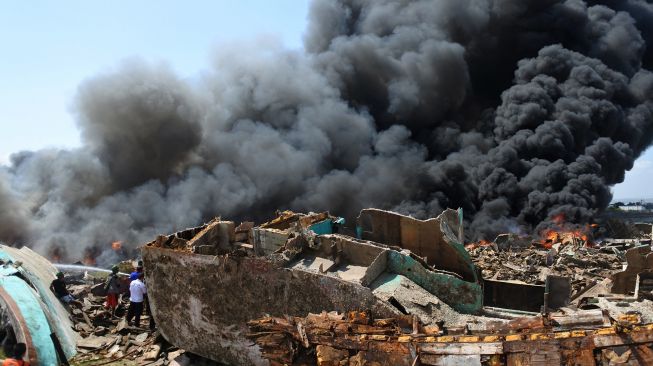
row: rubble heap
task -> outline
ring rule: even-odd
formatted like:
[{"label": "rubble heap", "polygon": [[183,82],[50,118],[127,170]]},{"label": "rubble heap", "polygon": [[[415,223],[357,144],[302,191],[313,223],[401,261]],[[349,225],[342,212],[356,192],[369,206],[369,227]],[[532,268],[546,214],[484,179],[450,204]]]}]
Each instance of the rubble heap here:
[{"label": "rubble heap", "polygon": [[500,250],[494,245],[477,246],[467,249],[474,263],[481,271],[483,279],[519,281],[530,284],[545,284],[547,276],[554,275],[569,278],[572,288],[571,298],[573,298],[585,289],[621,270],[625,262],[620,255],[613,253],[607,253],[595,248],[589,248],[570,244],[568,245],[556,245],[550,249],[536,247]]},{"label": "rubble heap", "polygon": [[[258,226],[250,222],[237,223],[217,218],[204,225],[157,238],[142,248],[150,299],[162,335],[172,343],[213,360],[241,365],[272,364],[364,365],[465,364],[561,364],[608,364],[615,360],[652,359],[653,325],[653,294],[653,252],[639,240],[594,243],[590,234],[580,230],[559,232],[550,230],[536,238],[505,234],[493,242],[464,246],[462,210],[446,210],[436,218],[421,220],[384,210],[364,209],[351,227],[344,226],[344,221],[325,212],[304,214],[287,211],[277,212],[277,218]],[[201,342],[197,337],[198,331],[205,335]]]},{"label": "rubble heap", "polygon": [[637,314],[624,315],[616,319],[610,319],[603,310],[585,312],[520,318],[504,323],[488,323],[486,329],[476,332],[466,331],[462,333],[435,326],[424,327],[415,316],[401,316],[379,319],[372,318],[368,312],[350,312],[345,316],[335,313],[309,314],[306,318],[294,317],[278,318],[266,317],[249,322],[250,336],[262,349],[264,357],[270,360],[271,365],[295,364],[324,366],[337,365],[349,366],[372,365],[495,365],[653,365],[653,324],[642,325]]},{"label": "rubble heap", "polygon": [[[78,355],[69,362],[73,364],[97,365],[121,361],[126,365],[188,365],[192,364],[215,365],[215,363],[187,353],[183,350],[169,344],[155,331],[148,331],[151,314],[143,314],[141,321],[141,327],[135,327],[127,324],[124,315],[129,304],[129,297],[127,293],[123,295],[116,312],[116,316],[112,316],[111,312],[104,307],[105,297],[103,293],[105,277],[100,274],[91,274],[67,273],[68,289],[74,297],[82,302],[83,308],[69,307],[70,312],[74,327],[81,337],[77,342]],[[122,267],[131,268],[130,264]]]}]

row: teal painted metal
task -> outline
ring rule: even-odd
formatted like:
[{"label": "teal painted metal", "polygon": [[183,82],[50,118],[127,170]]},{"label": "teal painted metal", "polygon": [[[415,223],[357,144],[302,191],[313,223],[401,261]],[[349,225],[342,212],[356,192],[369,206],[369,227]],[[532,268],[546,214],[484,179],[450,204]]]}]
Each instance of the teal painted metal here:
[{"label": "teal painted metal", "polygon": [[333,221],[329,218],[314,224],[308,228],[312,231],[317,235],[333,234]]},{"label": "teal painted metal", "polygon": [[[75,339],[66,336],[67,332],[65,328],[65,323],[59,320],[59,316],[68,316],[68,313],[62,314],[57,309],[53,301],[58,301],[55,296],[47,296],[52,294],[49,288],[50,283],[44,283],[40,277],[26,268],[27,263],[23,263],[23,265],[17,268],[11,265],[4,266],[0,266],[0,278],[5,277],[9,277],[19,279],[25,283],[22,279],[13,275],[20,274],[29,282],[26,284],[30,290],[34,289],[38,294],[36,300],[46,318],[46,325],[49,325],[49,329],[55,333],[61,345],[66,358],[72,358],[77,352]],[[16,263],[19,261],[5,250],[0,250],[0,261],[7,263]],[[49,343],[53,348],[52,342],[48,334]],[[14,297],[13,292],[7,291],[10,296]],[[38,347],[36,351],[40,353]]]},{"label": "teal painted metal", "polygon": [[361,226],[356,226],[356,236],[358,240],[362,239],[363,230]]},{"label": "teal painted metal", "polygon": [[433,294],[459,312],[468,313],[476,313],[480,311],[482,307],[483,293],[482,288],[478,282],[467,282],[449,274],[434,272],[427,269],[414,259],[408,256],[403,255],[395,251],[390,251],[388,257],[388,271],[392,273],[400,274],[408,278],[429,292]]},{"label": "teal painted metal", "polygon": [[42,303],[40,302],[39,297],[25,281],[16,276],[8,276],[4,277],[0,277],[0,286],[9,294],[16,304],[25,322],[25,326],[31,337],[32,343],[37,351],[40,366],[54,366],[58,365],[58,361],[56,351],[50,337],[51,331],[47,318],[44,312]]},{"label": "teal painted metal", "polygon": [[333,218],[335,219],[328,218],[324,220],[309,226],[309,229],[318,235],[322,235],[331,234],[334,232],[334,225],[342,225],[345,223],[345,219],[340,217]]},{"label": "teal painted metal", "polygon": [[480,282],[478,277],[478,273],[474,264],[468,252],[465,248],[463,244],[456,242],[451,242],[451,241],[447,243],[455,249],[458,254],[463,258],[473,276],[475,282]]},{"label": "teal painted metal", "polygon": [[67,358],[72,358],[77,352],[75,343],[63,335],[66,335],[62,328],[64,323],[58,322],[56,318],[62,315],[57,313],[56,309],[52,301],[60,301],[51,299],[53,298],[45,295],[46,292],[50,292],[49,283],[45,283],[39,278],[28,271],[20,271],[27,278],[38,293],[42,302],[47,310],[51,315],[48,317],[50,326],[57,335],[62,347],[63,351]]}]

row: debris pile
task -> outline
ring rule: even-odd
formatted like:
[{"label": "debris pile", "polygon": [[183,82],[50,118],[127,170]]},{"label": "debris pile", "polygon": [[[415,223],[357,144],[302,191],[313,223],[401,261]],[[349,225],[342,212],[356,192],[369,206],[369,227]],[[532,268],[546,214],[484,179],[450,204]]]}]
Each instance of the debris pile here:
[{"label": "debris pile", "polygon": [[[552,364],[608,364],[613,360],[644,359],[652,354],[653,330],[653,320],[653,287],[653,253],[640,240],[595,240],[594,225],[581,230],[556,230],[528,238],[512,234],[501,235],[494,241],[464,246],[462,210],[446,210],[436,218],[421,220],[385,210],[364,209],[352,227],[344,227],[344,221],[325,212],[304,214],[287,211],[277,212],[277,218],[260,225],[215,219],[204,225],[157,238],[142,248],[149,293],[161,335],[177,346],[216,361],[240,365],[273,364],[363,365],[466,364],[537,364],[543,360]],[[197,339],[198,332],[204,335],[202,342]]]},{"label": "debris pile", "polygon": [[569,278],[572,286],[572,298],[583,290],[621,270],[623,266],[623,261],[620,256],[614,253],[607,253],[595,248],[590,248],[572,244],[565,245],[556,244],[550,249],[535,247],[520,249],[511,249],[503,251],[492,245],[478,246],[468,249],[474,263],[480,269],[483,279],[520,281],[531,284],[545,284],[547,276],[553,275]]},{"label": "debris pile", "polygon": [[642,325],[639,314],[629,314],[612,319],[602,310],[556,315],[516,318],[508,322],[488,323],[486,329],[480,331],[452,330],[435,326],[423,326],[416,316],[398,316],[390,318],[374,319],[369,312],[350,312],[345,316],[335,313],[310,314],[306,317],[265,317],[248,322],[250,330],[249,337],[261,347],[264,356],[274,365],[295,364],[324,366],[341,365],[456,365],[608,365],[620,364],[648,365],[653,363],[653,324]]},{"label": "debris pile", "polygon": [[[68,291],[84,305],[80,308],[73,306],[68,307],[74,326],[80,337],[77,343],[78,355],[70,362],[88,365],[103,364],[109,361],[115,361],[132,362],[139,365],[185,365],[196,364],[211,365],[216,364],[187,353],[183,350],[169,344],[155,331],[148,330],[152,314],[143,314],[141,321],[141,327],[129,326],[124,316],[129,305],[129,298],[128,291],[123,294],[115,314],[105,308],[105,298],[104,294],[105,280],[101,273],[90,274],[87,272],[83,274],[77,273],[71,273],[67,274]],[[120,267],[130,272],[132,267],[131,262],[123,262]],[[124,278],[124,282],[128,283],[128,279]],[[128,289],[128,285],[121,288]]]},{"label": "debris pile", "polygon": [[[425,324],[431,325],[445,318],[453,323],[482,310],[483,292],[478,275],[462,243],[462,212],[448,209],[436,218],[421,220],[385,210],[366,209],[361,212],[354,227],[344,228],[344,220],[324,212],[304,214],[287,211],[279,212],[274,220],[258,225],[246,222],[238,224],[218,218],[202,226],[159,237],[142,248],[146,282],[161,334],[170,342],[199,355],[226,363],[247,365],[260,363],[260,353],[247,338],[247,321],[268,314],[272,316],[300,316],[325,310],[344,312],[360,309],[372,309],[377,316],[390,316],[408,313],[418,315]],[[211,342],[199,342],[194,338],[198,331],[204,333]],[[179,309],[194,309],[186,312]]]}]

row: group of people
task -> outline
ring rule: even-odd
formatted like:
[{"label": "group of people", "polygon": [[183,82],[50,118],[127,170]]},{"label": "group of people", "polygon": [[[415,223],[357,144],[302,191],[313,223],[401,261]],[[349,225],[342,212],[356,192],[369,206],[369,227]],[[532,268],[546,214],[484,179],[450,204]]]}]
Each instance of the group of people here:
[{"label": "group of people", "polygon": [[[150,308],[147,296],[147,289],[144,282],[143,262],[139,261],[137,266],[129,277],[130,285],[129,283],[130,302],[126,316],[127,323],[131,325],[133,319],[135,327],[140,327],[140,319],[145,309],[150,317],[149,328],[154,331],[155,323]],[[105,307],[110,310],[114,317],[118,307],[120,296],[123,290],[121,284],[123,280],[119,277],[119,266],[112,266],[112,272],[105,282],[105,286],[106,298]],[[82,303],[75,299],[68,291],[64,279],[64,273],[58,272],[55,280],[52,281],[50,288],[63,303],[81,307]]]}]

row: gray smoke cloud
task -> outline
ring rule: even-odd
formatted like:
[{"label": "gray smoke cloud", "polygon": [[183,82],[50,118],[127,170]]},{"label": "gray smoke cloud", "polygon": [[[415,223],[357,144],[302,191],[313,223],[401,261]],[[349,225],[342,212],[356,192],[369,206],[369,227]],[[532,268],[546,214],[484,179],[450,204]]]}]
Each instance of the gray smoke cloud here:
[{"label": "gray smoke cloud", "polygon": [[198,224],[216,215],[238,219],[265,219],[276,209],[327,210],[350,218],[369,205],[423,217],[437,215],[446,207],[465,209],[469,239],[492,238],[497,232],[539,230],[560,212],[574,223],[586,223],[607,206],[611,198],[610,186],[619,183],[653,139],[653,26],[653,5],[645,1],[469,0],[412,1],[366,0],[313,0],[304,51],[289,51],[272,42],[224,47],[216,51],[212,66],[193,82],[182,80],[166,67],[132,60],[122,63],[114,71],[90,78],[80,86],[74,105],[83,144],[79,149],[23,152],[13,155],[10,165],[0,167],[0,240],[14,244],[27,244],[44,253],[74,260],[90,254],[110,262],[105,249],[117,239],[132,247],[152,239],[155,235]]}]

